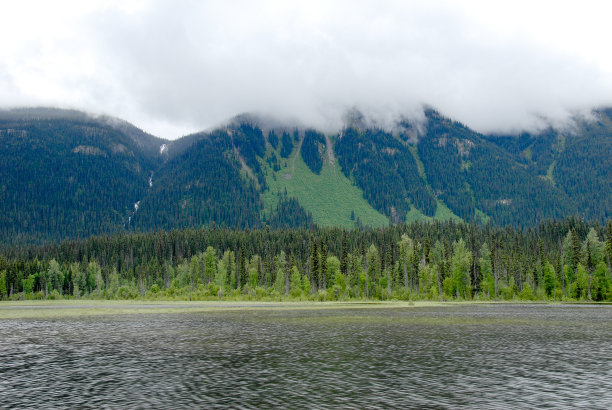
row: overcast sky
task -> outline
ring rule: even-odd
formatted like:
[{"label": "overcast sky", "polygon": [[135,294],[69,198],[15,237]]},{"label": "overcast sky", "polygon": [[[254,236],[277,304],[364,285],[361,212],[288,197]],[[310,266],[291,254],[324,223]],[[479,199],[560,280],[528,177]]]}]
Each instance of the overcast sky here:
[{"label": "overcast sky", "polygon": [[341,126],[342,114],[355,106],[383,125],[402,115],[415,117],[426,103],[482,132],[530,129],[546,124],[542,117],[558,123],[574,112],[612,104],[611,2],[607,1],[385,1],[151,1],[18,1],[0,2],[0,107],[51,105],[119,116],[154,134],[170,139],[215,125],[241,112],[258,112],[328,129]]}]

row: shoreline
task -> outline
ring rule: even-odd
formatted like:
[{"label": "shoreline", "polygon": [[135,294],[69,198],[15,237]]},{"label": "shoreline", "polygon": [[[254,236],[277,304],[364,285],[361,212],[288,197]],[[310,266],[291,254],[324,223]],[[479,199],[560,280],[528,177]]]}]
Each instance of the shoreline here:
[{"label": "shoreline", "polygon": [[142,314],[168,314],[263,310],[304,310],[361,309],[416,308],[431,307],[454,307],[489,304],[494,305],[560,305],[607,306],[611,303],[595,303],[536,301],[335,301],[325,302],[303,301],[176,301],[130,300],[43,300],[39,301],[26,300],[22,301],[0,301],[0,320],[23,319],[41,319],[70,318],[90,316]]}]

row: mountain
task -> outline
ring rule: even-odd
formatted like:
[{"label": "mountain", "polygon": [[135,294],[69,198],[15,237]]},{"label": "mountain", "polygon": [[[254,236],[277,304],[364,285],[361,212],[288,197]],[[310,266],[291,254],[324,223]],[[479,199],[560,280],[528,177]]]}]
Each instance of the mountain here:
[{"label": "mountain", "polygon": [[39,242],[104,233],[195,227],[212,224],[240,228],[311,226],[315,224],[346,227],[361,226],[377,227],[404,221],[454,218],[484,223],[530,227],[545,219],[577,215],[587,219],[602,221],[612,217],[612,109],[596,110],[590,118],[576,118],[572,130],[548,129],[538,134],[502,135],[483,135],[430,109],[425,110],[425,124],[400,123],[394,132],[369,127],[354,112],[342,131],[331,136],[310,128],[295,127],[250,115],[239,116],[214,130],[194,134],[172,141],[157,138],[122,120],[105,116],[92,116],[78,111],[42,108],[0,111],[0,239],[6,243]]},{"label": "mountain", "polygon": [[594,110],[591,118],[580,117],[575,119],[574,128],[567,130],[558,130],[550,128],[537,135],[526,133],[517,136],[487,136],[488,140],[497,145],[515,161],[525,168],[528,173],[541,179],[567,196],[561,198],[556,206],[566,213],[571,212],[586,219],[603,221],[612,217],[612,109]]},{"label": "mountain", "polygon": [[164,141],[150,135],[123,121],[104,117],[93,117],[80,112],[54,109],[20,109],[0,112],[0,195],[0,236],[4,241],[41,240],[86,236],[103,232],[121,232],[135,204],[147,191],[150,175],[162,164],[162,158],[157,154]]}]

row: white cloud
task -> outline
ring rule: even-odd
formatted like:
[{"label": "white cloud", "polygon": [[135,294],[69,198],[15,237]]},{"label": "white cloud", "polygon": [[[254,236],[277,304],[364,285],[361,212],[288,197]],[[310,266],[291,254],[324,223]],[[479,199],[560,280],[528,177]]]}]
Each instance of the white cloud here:
[{"label": "white cloud", "polygon": [[153,133],[170,138],[215,125],[240,112],[253,111],[297,120],[324,128],[338,127],[345,109],[356,106],[380,122],[413,112],[425,103],[481,131],[503,131],[537,127],[542,116],[561,122],[573,111],[612,103],[612,58],[607,49],[612,30],[606,19],[612,8],[605,2],[549,2],[355,1],[261,2],[237,1],[217,2],[183,1],[41,2],[6,2],[0,5],[0,106],[49,104],[120,116]]}]

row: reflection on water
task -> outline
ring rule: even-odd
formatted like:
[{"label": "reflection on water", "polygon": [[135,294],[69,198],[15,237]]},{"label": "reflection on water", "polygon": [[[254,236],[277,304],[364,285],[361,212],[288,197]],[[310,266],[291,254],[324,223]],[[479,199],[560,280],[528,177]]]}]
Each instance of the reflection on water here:
[{"label": "reflection on water", "polygon": [[158,408],[231,406],[258,407],[485,407],[490,408],[538,406],[608,408],[612,406],[612,306],[481,305],[429,308],[306,310],[251,310],[205,313],[129,315],[46,320],[0,320],[0,407],[154,407]]}]

